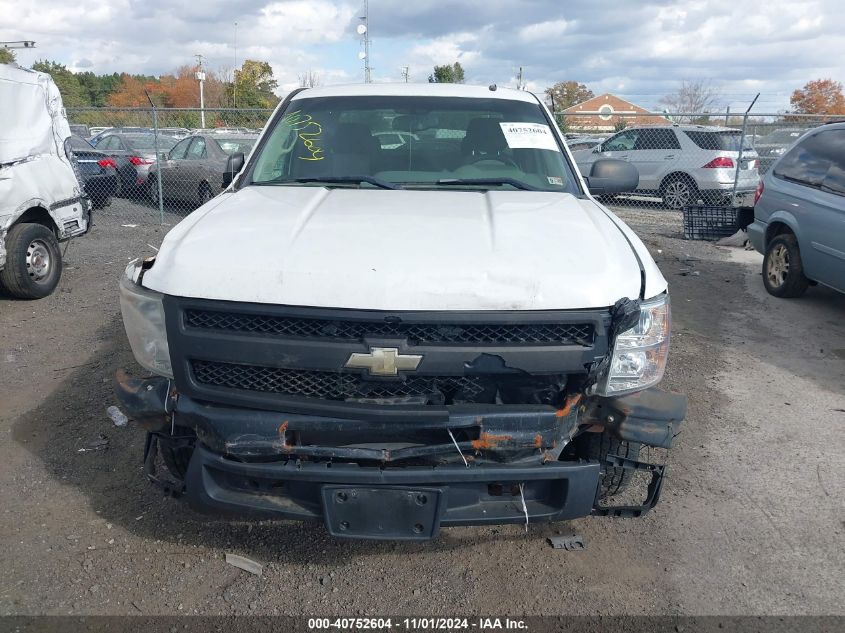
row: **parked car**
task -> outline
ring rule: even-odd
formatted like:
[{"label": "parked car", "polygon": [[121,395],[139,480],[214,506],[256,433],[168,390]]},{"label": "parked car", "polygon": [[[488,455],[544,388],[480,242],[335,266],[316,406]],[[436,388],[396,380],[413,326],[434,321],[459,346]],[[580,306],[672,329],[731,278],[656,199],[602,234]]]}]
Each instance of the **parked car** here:
[{"label": "parked car", "polygon": [[152,202],[157,205],[159,193],[157,177],[160,168],[163,199],[188,201],[198,206],[203,204],[222,191],[223,176],[229,155],[237,152],[248,154],[257,139],[257,135],[233,135],[215,134],[193,136],[183,139],[174,146],[157,168],[153,166],[149,174],[147,191]]},{"label": "parked car", "polygon": [[759,165],[758,169],[761,175],[767,173],[776,160],[785,153],[787,149],[810,129],[804,128],[782,128],[774,131],[767,135],[760,137],[754,142],[754,146],[759,156]]},{"label": "parked car", "polygon": [[62,256],[60,242],[85,234],[90,227],[90,203],[77,176],[68,139],[70,132],[59,91],[49,75],[12,65],[0,64],[0,102],[4,116],[3,124],[0,128],[0,286],[13,297],[29,299],[42,298],[52,293],[59,283],[62,272]]},{"label": "parked car", "polygon": [[636,193],[659,196],[666,207],[676,210],[701,201],[711,205],[729,203],[732,194],[741,144],[743,152],[738,174],[736,206],[751,206],[755,189],[759,180],[756,151],[744,141],[740,130],[710,126],[690,125],[668,125],[628,128],[610,137],[592,150],[581,150],[572,152],[582,173],[588,173],[593,163],[604,156],[628,161],[636,167],[640,175],[639,186]]},{"label": "parked car", "polygon": [[96,147],[102,138],[113,133],[153,133],[153,128],[135,127],[109,127],[107,128],[101,128],[101,131],[88,139],[91,144]]},{"label": "parked car", "polygon": [[226,135],[239,134],[247,134],[252,133],[252,130],[242,127],[221,127],[219,128],[200,128],[192,130],[192,134],[197,135],[203,135],[222,134]]},{"label": "parked car", "polygon": [[[120,190],[122,195],[129,195],[146,192],[146,185],[150,167],[156,160],[156,140],[153,133],[121,133],[110,132],[101,137],[96,145],[96,149],[114,158],[120,178]],[[163,154],[170,151],[177,142],[177,139],[159,134],[157,142],[159,152]]]},{"label": "parked car", "polygon": [[[117,385],[122,410],[149,432],[144,461],[149,478],[209,513],[321,520],[336,537],[419,540],[433,538],[441,526],[555,521],[590,515],[640,516],[657,502],[665,467],[640,461],[640,446],[670,447],[685,415],[686,397],[657,389],[669,354],[670,308],[666,282],[646,248],[629,227],[591,196],[636,189],[636,169],[612,158],[596,161],[585,179],[578,174],[550,112],[536,96],[525,91],[454,84],[365,84],[296,90],[281,103],[249,157],[233,152],[225,171],[228,188],[170,231],[156,256],[131,263],[119,287],[124,324],[136,360],[154,376],[134,379],[119,373]],[[420,140],[384,150],[372,131],[390,128],[400,116]],[[636,471],[650,475],[649,491],[634,506],[611,501]],[[449,135],[422,133],[447,128]]]},{"label": "parked car", "polygon": [[84,184],[85,191],[91,201],[94,208],[100,208],[108,205],[112,196],[118,195],[119,187],[119,178],[117,174],[117,166],[113,158],[102,152],[98,151],[84,139],[75,135],[70,137],[70,146]]},{"label": "parked car", "polygon": [[186,128],[174,127],[166,127],[164,128],[159,128],[159,133],[165,135],[178,139],[182,139],[187,137],[191,135],[191,130]]},{"label": "parked car", "polygon": [[799,297],[811,284],[820,283],[845,293],[845,123],[824,124],[804,134],[773,166],[764,176],[758,188],[754,210],[754,221],[748,228],[749,239],[756,249],[764,255],[762,274],[764,286],[769,293],[778,297]]},{"label": "parked car", "polygon": [[91,126],[89,129],[89,134],[88,138],[89,142],[93,139],[99,136],[102,132],[113,129],[113,128],[106,126],[107,127],[95,126]]}]

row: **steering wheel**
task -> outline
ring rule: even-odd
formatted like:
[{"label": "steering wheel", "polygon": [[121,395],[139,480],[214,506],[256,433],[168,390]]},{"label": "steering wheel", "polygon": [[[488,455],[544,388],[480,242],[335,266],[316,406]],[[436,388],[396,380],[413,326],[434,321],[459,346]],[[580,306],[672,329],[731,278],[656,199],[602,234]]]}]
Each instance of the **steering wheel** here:
[{"label": "steering wheel", "polygon": [[499,156],[495,158],[491,158],[487,156],[482,156],[468,162],[468,165],[479,166],[483,163],[485,163],[492,167],[498,164],[513,166],[521,171],[521,169],[512,158],[505,156]]}]

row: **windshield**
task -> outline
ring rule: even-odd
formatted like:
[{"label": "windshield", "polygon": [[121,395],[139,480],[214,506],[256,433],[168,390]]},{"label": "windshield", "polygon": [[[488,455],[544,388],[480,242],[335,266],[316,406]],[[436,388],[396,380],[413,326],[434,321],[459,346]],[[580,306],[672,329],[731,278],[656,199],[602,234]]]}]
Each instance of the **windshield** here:
[{"label": "windshield", "polygon": [[293,100],[282,117],[274,122],[274,127],[260,149],[251,172],[251,182],[257,184],[286,184],[304,180],[320,185],[320,178],[335,185],[368,187],[389,184],[407,188],[532,189],[579,194],[579,187],[539,104],[503,99],[404,96],[363,96],[306,98]]}]

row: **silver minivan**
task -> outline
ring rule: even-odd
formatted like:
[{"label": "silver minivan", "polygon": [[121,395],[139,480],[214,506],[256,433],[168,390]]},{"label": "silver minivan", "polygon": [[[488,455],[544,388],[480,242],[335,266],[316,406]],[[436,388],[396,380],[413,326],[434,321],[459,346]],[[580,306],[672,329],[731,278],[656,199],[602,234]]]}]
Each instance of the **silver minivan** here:
[{"label": "silver minivan", "polygon": [[[588,174],[593,163],[599,158],[616,158],[631,162],[639,170],[640,180],[636,193],[660,196],[667,207],[677,209],[702,201],[706,204],[722,204],[730,201],[736,176],[737,181],[735,206],[751,206],[752,197],[759,180],[756,151],[743,137],[740,130],[722,127],[695,125],[667,125],[629,128],[619,132],[591,150],[574,151],[573,155],[582,174]],[[742,156],[740,160],[740,147],[742,143]]]},{"label": "silver minivan", "polygon": [[748,228],[749,239],[756,249],[764,254],[763,281],[768,293],[778,297],[797,297],[804,293],[808,286],[819,283],[845,293],[845,123],[834,123],[821,126],[806,134],[781,157],[765,175],[758,188],[754,221]]}]

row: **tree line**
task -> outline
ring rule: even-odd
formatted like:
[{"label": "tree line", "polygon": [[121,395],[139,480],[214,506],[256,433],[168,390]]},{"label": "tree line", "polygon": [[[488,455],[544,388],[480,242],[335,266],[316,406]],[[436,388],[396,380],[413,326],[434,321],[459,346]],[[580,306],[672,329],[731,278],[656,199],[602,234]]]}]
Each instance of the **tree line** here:
[{"label": "tree line", "polygon": [[[88,71],[74,72],[58,62],[43,60],[34,63],[32,69],[49,73],[57,84],[66,107],[102,107],[141,108],[149,106],[148,94],[157,106],[172,108],[190,108],[199,106],[199,86],[194,74],[197,67],[182,66],[173,73],[159,76],[118,73],[98,75]],[[272,108],[280,101],[274,92],[278,85],[269,62],[245,60],[240,68],[231,73],[206,71],[204,98],[205,108]],[[831,79],[816,79],[793,91],[790,99],[791,113],[835,115],[845,114],[845,100],[842,83]],[[719,88],[709,80],[683,81],[676,91],[663,97],[660,101],[670,112],[706,112],[718,107],[723,100]],[[583,83],[570,80],[559,82],[546,89],[545,93],[554,111],[560,111],[595,97],[594,93]],[[427,80],[432,83],[464,83],[466,73],[458,61],[452,64],[437,65]],[[311,71],[300,76],[300,84],[309,87],[319,85],[319,77]],[[0,63],[15,62],[14,51],[0,48]]]},{"label": "tree line", "polygon": [[[74,72],[58,61],[40,60],[33,64],[32,69],[50,74],[60,91],[65,107],[115,107],[126,108],[149,107],[150,98],[157,107],[190,108],[200,106],[199,83],[195,76],[196,66],[182,66],[172,73],[158,76],[126,73],[98,74],[88,71]],[[235,72],[224,71],[216,72],[205,69],[204,100],[205,108],[272,108],[280,101],[274,92],[278,85],[269,62],[246,60]],[[15,61],[14,51],[0,48],[0,63],[11,63]]]}]

